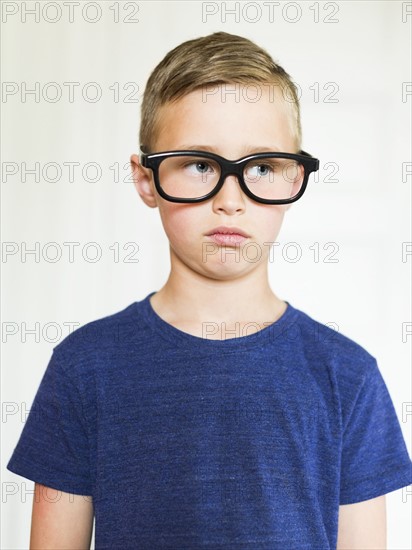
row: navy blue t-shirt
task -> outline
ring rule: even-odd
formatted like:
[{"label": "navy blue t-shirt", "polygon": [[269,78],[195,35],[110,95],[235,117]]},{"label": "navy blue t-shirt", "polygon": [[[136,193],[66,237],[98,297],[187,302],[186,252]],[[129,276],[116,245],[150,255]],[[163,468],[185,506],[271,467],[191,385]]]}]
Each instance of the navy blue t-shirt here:
[{"label": "navy blue t-shirt", "polygon": [[95,548],[104,549],[239,550],[323,550],[336,548],[339,506],[370,499],[412,484],[412,465],[392,401],[374,357],[353,340],[316,321],[289,303],[282,317],[258,331],[217,340],[193,336],[170,325],[155,312],[149,301],[154,292],[123,310],[81,326],[55,346],[21,435],[6,468],[19,475],[63,492],[92,496],[95,515]]}]

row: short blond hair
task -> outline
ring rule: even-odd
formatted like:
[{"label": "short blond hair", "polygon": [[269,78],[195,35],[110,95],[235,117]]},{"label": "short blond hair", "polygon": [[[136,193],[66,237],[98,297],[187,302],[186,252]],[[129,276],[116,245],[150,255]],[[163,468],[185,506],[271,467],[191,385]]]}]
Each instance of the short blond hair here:
[{"label": "short blond hair", "polygon": [[302,138],[298,89],[287,72],[263,49],[250,40],[240,36],[223,32],[216,32],[206,36],[184,42],[168,52],[161,62],[157,65],[148,78],[141,107],[141,120],[139,138],[141,146],[152,152],[159,128],[159,110],[166,103],[176,101],[193,91],[203,87],[221,84],[238,84],[242,85],[259,84],[274,84],[282,87],[283,97],[290,106],[292,117],[292,132],[299,151]]}]

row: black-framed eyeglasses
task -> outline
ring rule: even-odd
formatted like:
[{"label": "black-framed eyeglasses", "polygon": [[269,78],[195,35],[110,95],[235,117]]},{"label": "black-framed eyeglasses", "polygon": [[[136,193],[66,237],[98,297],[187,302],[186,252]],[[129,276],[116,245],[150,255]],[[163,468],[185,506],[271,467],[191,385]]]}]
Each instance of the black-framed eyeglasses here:
[{"label": "black-framed eyeglasses", "polygon": [[149,168],[153,171],[156,189],[163,198],[169,201],[179,203],[198,203],[209,199],[218,193],[228,175],[235,175],[238,179],[241,188],[246,195],[257,202],[265,204],[287,204],[297,201],[305,191],[310,173],[319,170],[319,160],[302,150],[297,154],[277,152],[259,153],[246,156],[234,161],[230,161],[214,153],[198,150],[185,150],[167,151],[149,154],[144,146],[140,146],[140,161],[142,166]]}]

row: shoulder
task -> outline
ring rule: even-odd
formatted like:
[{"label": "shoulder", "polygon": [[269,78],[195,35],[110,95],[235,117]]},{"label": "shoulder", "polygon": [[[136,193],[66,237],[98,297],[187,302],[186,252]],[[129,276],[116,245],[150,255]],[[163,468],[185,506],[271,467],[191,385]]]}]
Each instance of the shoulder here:
[{"label": "shoulder", "polygon": [[127,343],[137,342],[145,337],[144,332],[145,325],[143,317],[139,313],[138,307],[138,302],[135,302],[122,309],[108,315],[90,321],[74,330],[56,345],[53,349],[53,354],[57,360],[64,364],[78,365],[83,361],[95,360],[114,352],[121,346]]},{"label": "shoulder", "polygon": [[339,411],[341,425],[346,426],[356,405],[373,408],[374,404],[382,403],[385,399],[386,410],[391,407],[388,403],[388,394],[384,380],[378,366],[377,359],[362,345],[347,334],[343,333],[338,323],[332,323],[330,327],[300,310],[296,310],[295,315],[296,332],[301,336],[297,340],[295,346],[290,346],[294,354],[298,354],[302,359],[305,373],[309,373],[311,380],[315,382],[315,387],[320,390],[322,397],[318,406],[330,412],[332,407]]},{"label": "shoulder", "polygon": [[368,351],[359,343],[346,333],[341,331],[339,325],[334,320],[327,324],[321,322],[302,310],[295,308],[295,321],[298,325],[300,334],[305,340],[306,345],[324,353],[331,355],[344,353],[351,355],[355,354],[358,357],[368,358],[372,357]]},{"label": "shoulder", "polygon": [[295,308],[295,330],[299,335],[303,353],[313,365],[317,365],[327,368],[329,375],[342,380],[346,379],[360,383],[364,382],[367,377],[376,373],[377,365],[376,359],[363,345],[341,330],[338,323],[332,322],[327,324],[323,323],[301,310]]}]

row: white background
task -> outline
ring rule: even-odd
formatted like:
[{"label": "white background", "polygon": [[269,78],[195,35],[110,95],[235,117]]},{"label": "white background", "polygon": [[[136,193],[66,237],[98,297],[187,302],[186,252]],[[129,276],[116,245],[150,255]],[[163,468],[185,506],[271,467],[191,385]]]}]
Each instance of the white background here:
[{"label": "white background", "polygon": [[[305,196],[287,212],[269,270],[273,292],[322,323],[327,322],[374,354],[394,403],[408,448],[411,454],[411,376],[410,337],[401,335],[411,321],[410,277],[412,256],[402,257],[402,243],[410,243],[410,176],[402,178],[402,165],[411,161],[410,119],[412,96],[402,96],[403,83],[410,82],[411,16],[402,21],[406,2],[385,1],[274,3],[272,22],[268,3],[240,2],[236,14],[224,14],[224,4],[213,2],[108,2],[100,2],[101,18],[96,23],[96,8],[75,7],[73,23],[64,3],[39,2],[39,22],[31,15],[23,16],[24,8],[35,9],[34,2],[3,2],[2,79],[17,93],[3,96],[2,110],[3,160],[2,199],[3,282],[2,309],[3,352],[2,487],[2,548],[28,548],[34,483],[5,470],[54,346],[70,332],[67,323],[80,325],[116,312],[162,287],[170,269],[167,239],[157,210],[145,207],[129,179],[129,155],[137,151],[141,95],[150,72],[171,48],[184,41],[221,30],[251,38],[282,65],[300,87],[304,149],[320,159],[319,182],[310,181]],[[410,524],[412,496],[410,487],[388,494],[388,549],[411,549]],[[103,255],[98,262],[87,261],[81,250],[89,242],[98,242]],[[93,161],[101,166],[101,179],[93,183],[82,178],[82,169]],[[82,97],[91,81],[100,85],[102,98],[94,103]],[[136,263],[125,262],[127,242],[137,243]],[[58,163],[62,169],[60,180],[46,182],[57,174],[52,167],[42,176],[46,163]],[[338,181],[328,183],[326,163],[336,163]],[[328,243],[337,243],[336,263],[326,261]],[[30,170],[40,162],[40,181],[30,174],[23,178],[24,162]],[[20,95],[24,84],[31,90],[39,82],[40,97]],[[73,182],[62,162],[79,162]],[[60,100],[52,103],[55,91],[46,85],[55,81],[63,94]],[[52,262],[56,250],[46,246],[54,241],[63,253],[60,261]],[[139,89],[130,102],[124,101],[133,88],[122,89],[130,81]],[[39,255],[20,255],[24,246],[32,250],[38,241]],[[72,103],[65,82],[78,82]],[[70,263],[67,242],[79,242]],[[120,166],[120,182],[114,181],[114,163]],[[119,245],[120,261],[114,261],[113,244]],[[61,10],[61,20],[51,23],[56,17],[56,3]],[[325,101],[332,89],[339,89],[330,102]],[[115,102],[113,87],[119,85],[120,96]],[[319,246],[319,261],[315,261],[313,246]],[[14,168],[18,173],[6,176],[5,170]],[[226,9],[236,9],[235,2],[227,2]],[[292,261],[297,250],[302,254],[298,261]],[[6,17],[5,8],[18,12]],[[128,13],[136,22],[125,23]],[[90,167],[89,180],[96,174]],[[36,327],[37,334],[25,332]]]}]

